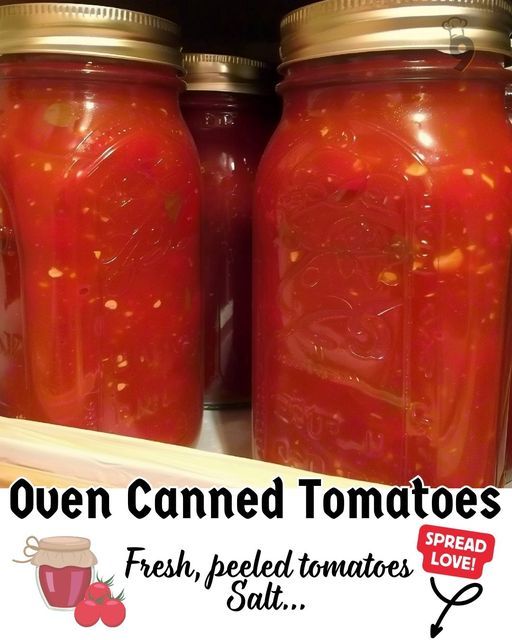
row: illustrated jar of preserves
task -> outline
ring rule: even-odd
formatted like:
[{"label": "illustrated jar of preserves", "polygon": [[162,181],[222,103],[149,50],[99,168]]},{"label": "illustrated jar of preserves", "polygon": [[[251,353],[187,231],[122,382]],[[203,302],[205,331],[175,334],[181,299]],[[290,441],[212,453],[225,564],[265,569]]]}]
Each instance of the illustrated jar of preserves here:
[{"label": "illustrated jar of preserves", "polygon": [[262,160],[256,184],[255,227],[255,333],[254,432],[256,453],[263,459],[310,470],[389,484],[404,484],[418,475],[431,485],[478,486],[503,482],[507,386],[511,359],[505,348],[506,327],[512,320],[506,312],[512,234],[512,131],[503,112],[512,16],[505,3],[438,1],[428,2],[388,0],[345,4],[328,0],[292,12],[282,23],[284,116]]},{"label": "illustrated jar of preserves", "polygon": [[206,54],[185,54],[184,61],[186,70],[187,92],[182,95],[181,103],[184,116],[198,147],[202,170],[203,197],[202,216],[203,239],[202,246],[205,325],[205,407],[215,408],[248,404],[251,393],[251,316],[252,208],[254,178],[259,161],[276,121],[276,109],[269,69],[262,63],[238,57]]},{"label": "illustrated jar of preserves", "polygon": [[92,582],[93,568],[97,563],[97,559],[90,549],[90,542],[87,538],[71,537],[50,537],[39,540],[34,537],[27,538],[24,554],[29,560],[21,562],[29,562],[36,567],[36,578],[42,598],[50,608],[61,609],[68,609],[73,608],[85,598],[88,588]]},{"label": "illustrated jar of preserves", "polygon": [[[196,149],[180,114],[178,96],[184,87],[177,27],[172,23],[142,13],[86,5],[42,3],[0,6],[0,191],[8,218],[13,224],[19,267],[19,283],[10,283],[13,299],[22,300],[19,331],[7,325],[7,314],[0,317],[0,335],[19,333],[24,357],[24,399],[19,411],[29,419],[181,444],[195,441],[202,415],[202,378],[199,247],[199,201],[200,169]],[[1,301],[7,306],[7,292]]]}]

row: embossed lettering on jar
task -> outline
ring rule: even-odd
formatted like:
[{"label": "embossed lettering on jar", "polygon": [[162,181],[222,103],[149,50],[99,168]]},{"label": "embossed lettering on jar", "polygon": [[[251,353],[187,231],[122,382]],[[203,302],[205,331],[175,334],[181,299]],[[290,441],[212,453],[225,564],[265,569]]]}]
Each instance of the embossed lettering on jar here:
[{"label": "embossed lettering on jar", "polygon": [[[298,10],[284,20],[282,29],[284,117],[262,160],[257,182],[255,221],[255,387],[254,434],[257,454],[263,459],[317,471],[398,485],[419,474],[430,484],[482,486],[503,481],[506,388],[511,359],[504,349],[511,234],[512,136],[503,111],[512,18],[504,3],[495,3],[495,21],[489,19],[488,3],[475,3],[468,9],[455,2],[425,3],[421,13],[394,1],[379,3],[382,19],[373,23],[375,8],[366,3],[347,9],[330,0]],[[379,32],[360,35],[362,23],[378,25]],[[410,17],[396,36],[397,18]],[[451,19],[467,11],[466,23]],[[463,36],[472,48],[458,47]]]},{"label": "embossed lettering on jar", "polygon": [[[200,427],[202,398],[200,336],[199,242],[199,164],[196,151],[179,111],[178,94],[183,88],[176,25],[144,14],[83,6],[49,4],[0,7],[0,178],[4,215],[13,224],[19,263],[19,283],[8,263],[10,254],[4,251],[4,272],[8,281],[4,299],[21,300],[21,326],[14,332],[3,315],[1,331],[23,334],[25,372],[22,393],[9,390],[19,413],[31,419],[183,444],[192,443]],[[0,375],[8,376],[8,367]]]}]

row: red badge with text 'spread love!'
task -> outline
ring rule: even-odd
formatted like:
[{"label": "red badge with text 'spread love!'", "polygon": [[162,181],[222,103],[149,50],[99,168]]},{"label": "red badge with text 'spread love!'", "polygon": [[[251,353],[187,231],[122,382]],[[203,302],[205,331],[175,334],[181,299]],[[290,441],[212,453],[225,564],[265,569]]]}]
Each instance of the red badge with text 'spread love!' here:
[{"label": "red badge with text 'spread love!'", "polygon": [[417,548],[423,555],[423,568],[426,572],[470,579],[479,579],[482,574],[484,565],[493,559],[495,540],[494,536],[489,534],[435,526],[424,525],[420,528]]}]

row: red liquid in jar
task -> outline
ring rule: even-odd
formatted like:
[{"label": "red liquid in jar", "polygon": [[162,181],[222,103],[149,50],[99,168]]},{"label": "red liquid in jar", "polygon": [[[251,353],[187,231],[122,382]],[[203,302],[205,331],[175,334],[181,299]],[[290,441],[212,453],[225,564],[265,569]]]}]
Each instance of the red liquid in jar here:
[{"label": "red liquid in jar", "polygon": [[182,95],[181,103],[184,116],[198,148],[202,169],[202,231],[203,288],[205,323],[205,404],[210,407],[242,404],[250,402],[251,388],[252,231],[252,210],[254,182],[257,166],[275,123],[275,103],[272,97],[216,91],[207,92],[193,90]]},{"label": "red liquid in jar", "polygon": [[399,485],[420,474],[429,485],[478,486],[503,482],[504,405],[511,356],[505,350],[511,243],[512,133],[504,115],[505,73],[501,57],[477,53],[463,73],[455,68],[458,59],[442,53],[421,52],[380,55],[373,54],[290,65],[283,87],[284,116],[262,160],[256,187],[255,230],[255,338],[254,427],[256,450],[261,459],[321,472]]},{"label": "red liquid in jar", "polygon": [[92,573],[92,568],[65,567],[63,568],[55,568],[43,565],[38,568],[39,584],[42,592],[49,606],[56,608],[73,608],[84,598],[91,583]]},{"label": "red liquid in jar", "polygon": [[[1,315],[0,336],[23,335],[24,377],[8,395],[21,398],[17,411],[30,419],[180,444],[191,444],[198,434],[202,413],[202,374],[199,249],[199,163],[193,142],[181,116],[177,97],[183,86],[175,70],[161,66],[57,56],[27,56],[1,58],[0,73],[0,190],[15,231],[19,263],[18,275],[4,252],[4,270],[9,281],[2,303],[21,291],[20,327],[12,330],[8,314]],[[0,390],[7,385],[5,368]]]},{"label": "red liquid in jar", "polygon": [[[506,453],[505,468],[505,483],[512,483],[512,406],[510,401],[512,393],[512,377],[511,379],[511,386],[509,390],[508,403],[508,421]],[[512,127],[512,83],[507,87],[506,96],[506,103],[507,115],[510,126]],[[509,330],[510,334],[509,339],[509,349],[512,349],[512,322]],[[511,289],[509,303],[512,310],[512,291]],[[509,82],[511,81],[512,75],[509,70]]]}]

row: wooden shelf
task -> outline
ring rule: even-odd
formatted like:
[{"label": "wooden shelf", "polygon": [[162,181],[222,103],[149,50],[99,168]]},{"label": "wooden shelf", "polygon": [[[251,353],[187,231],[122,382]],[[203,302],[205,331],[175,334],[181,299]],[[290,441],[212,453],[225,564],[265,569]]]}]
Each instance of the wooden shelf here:
[{"label": "wooden shelf", "polygon": [[[207,423],[199,444],[211,451],[162,444],[107,434],[19,420],[0,418],[0,486],[7,486],[16,478],[25,477],[35,484],[62,487],[73,485],[79,487],[100,485],[108,488],[125,487],[135,478],[143,477],[154,486],[188,486],[267,487],[276,476],[281,476],[288,486],[296,486],[298,478],[313,475],[306,472],[261,462],[219,452],[229,450],[247,454],[248,436],[237,433],[247,420],[247,416],[231,414],[227,417],[218,414],[207,416]],[[324,476],[326,486],[348,487],[365,485],[356,481]]]}]

